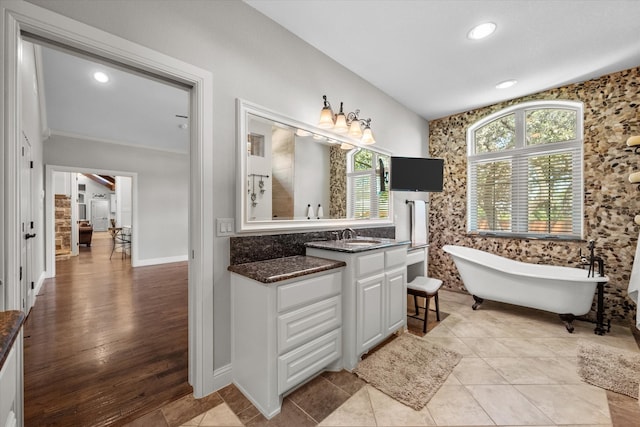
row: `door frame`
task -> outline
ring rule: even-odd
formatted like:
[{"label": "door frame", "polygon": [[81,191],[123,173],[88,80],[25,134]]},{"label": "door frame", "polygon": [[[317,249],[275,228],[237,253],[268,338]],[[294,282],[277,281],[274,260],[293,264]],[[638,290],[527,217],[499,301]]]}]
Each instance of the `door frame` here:
[{"label": "door frame", "polygon": [[138,191],[138,174],[134,172],[129,172],[70,166],[50,165],[49,163],[45,167],[45,192],[46,196],[45,205],[45,222],[46,226],[45,239],[45,278],[53,278],[56,274],[55,249],[55,197],[53,189],[53,178],[54,172],[79,173],[95,173],[105,175],[125,176],[132,178],[132,222],[131,265],[134,267],[138,266],[138,207],[137,203]]},{"label": "door frame", "polygon": [[20,229],[19,186],[20,100],[18,88],[20,83],[19,62],[19,40],[24,32],[114,61],[175,81],[191,86],[189,224],[189,379],[196,398],[202,397],[227,384],[226,378],[214,378],[214,266],[214,258],[213,183],[213,76],[211,72],[35,5],[19,0],[3,0],[0,6],[2,29],[0,36],[0,62],[3,68],[0,90],[3,94],[0,127],[0,133],[3,139],[0,162],[0,173],[5,185],[0,186],[2,205],[0,212],[0,241],[5,242],[0,249],[0,281],[4,284],[5,304],[4,309],[20,309],[19,268]]}]

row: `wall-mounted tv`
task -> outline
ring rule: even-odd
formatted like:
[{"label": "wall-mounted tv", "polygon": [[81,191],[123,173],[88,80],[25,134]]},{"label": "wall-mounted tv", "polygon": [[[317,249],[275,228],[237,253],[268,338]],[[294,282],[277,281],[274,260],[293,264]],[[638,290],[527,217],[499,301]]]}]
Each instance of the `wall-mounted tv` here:
[{"label": "wall-mounted tv", "polygon": [[444,160],[437,158],[391,157],[390,168],[390,191],[443,192],[443,174]]}]

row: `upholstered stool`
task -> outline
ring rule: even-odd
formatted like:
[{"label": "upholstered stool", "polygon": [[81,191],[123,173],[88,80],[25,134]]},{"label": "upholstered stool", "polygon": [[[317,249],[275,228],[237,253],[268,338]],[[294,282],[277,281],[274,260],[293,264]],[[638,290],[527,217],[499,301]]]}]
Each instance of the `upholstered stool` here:
[{"label": "upholstered stool", "polygon": [[[413,295],[416,312],[414,316],[408,315],[410,317],[423,320],[423,333],[426,333],[427,329],[427,324],[429,301],[433,296],[435,301],[437,322],[440,320],[438,292],[442,284],[441,280],[423,276],[419,276],[407,284],[407,292],[409,295]],[[424,318],[419,318],[419,308],[417,300],[418,296],[425,298],[425,311]]]}]

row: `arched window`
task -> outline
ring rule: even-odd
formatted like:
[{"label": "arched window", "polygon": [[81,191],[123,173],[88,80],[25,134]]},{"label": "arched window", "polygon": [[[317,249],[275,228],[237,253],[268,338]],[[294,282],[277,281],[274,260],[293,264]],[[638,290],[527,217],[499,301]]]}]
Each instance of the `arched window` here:
[{"label": "arched window", "polygon": [[581,103],[566,101],[534,101],[507,108],[476,122],[467,130],[468,158],[468,232],[473,233],[545,238],[582,238],[583,216],[583,108]]}]

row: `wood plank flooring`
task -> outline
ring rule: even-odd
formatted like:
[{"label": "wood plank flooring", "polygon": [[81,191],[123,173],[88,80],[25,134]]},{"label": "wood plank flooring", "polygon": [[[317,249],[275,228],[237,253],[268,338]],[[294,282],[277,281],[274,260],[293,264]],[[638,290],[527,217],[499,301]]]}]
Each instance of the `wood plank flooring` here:
[{"label": "wood plank flooring", "polygon": [[25,426],[91,426],[122,425],[192,392],[188,382],[188,305],[187,262],[132,268],[129,258],[124,259],[116,252],[110,261],[111,239],[108,233],[94,233],[92,247],[81,246],[79,256],[56,263],[57,277],[46,281],[24,326]]}]

